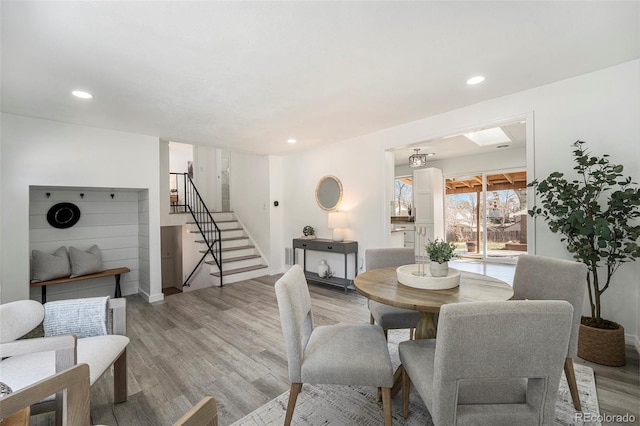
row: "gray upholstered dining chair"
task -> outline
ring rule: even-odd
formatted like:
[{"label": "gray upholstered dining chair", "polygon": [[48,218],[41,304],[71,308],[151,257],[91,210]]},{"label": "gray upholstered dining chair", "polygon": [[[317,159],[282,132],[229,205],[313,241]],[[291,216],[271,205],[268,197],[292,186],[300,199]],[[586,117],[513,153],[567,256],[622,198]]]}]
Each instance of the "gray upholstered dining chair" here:
[{"label": "gray upholstered dining chair", "polygon": [[512,300],[566,300],[574,307],[571,336],[568,346],[564,367],[565,374],[569,387],[574,406],[577,411],[581,411],[581,405],[573,365],[573,358],[577,355],[578,337],[584,299],[587,268],[586,264],[565,260],[524,254],[519,256],[513,282],[514,295]]},{"label": "gray upholstered dining chair", "polygon": [[300,265],[295,265],[276,282],[275,287],[288,361],[289,376],[292,383],[286,414],[285,425],[290,425],[298,395],[304,383],[382,387],[382,396],[385,426],[390,426],[392,422],[391,411],[391,388],[393,384],[393,371],[387,344],[381,327],[374,325],[335,325],[314,327],[310,294],[304,273]]},{"label": "gray upholstered dining chair", "polygon": [[[410,340],[413,336],[414,330],[419,320],[420,316],[419,312],[412,310],[400,308],[388,305],[372,300],[368,300],[368,307],[370,311],[370,323],[380,325],[383,329],[386,338],[389,329],[403,329],[408,328],[410,331]],[[415,263],[415,254],[413,248],[383,248],[381,249],[369,249],[365,251],[365,262],[366,270],[369,271],[374,269],[411,264]]]},{"label": "gray upholstered dining chair", "polygon": [[444,305],[440,312],[438,338],[407,341],[399,343],[399,353],[403,368],[403,416],[407,418],[410,383],[414,385],[431,414],[435,426],[464,425],[549,425],[554,423],[555,402],[562,373],[562,367],[571,332],[572,306],[566,301],[507,301],[503,302],[476,302]]}]

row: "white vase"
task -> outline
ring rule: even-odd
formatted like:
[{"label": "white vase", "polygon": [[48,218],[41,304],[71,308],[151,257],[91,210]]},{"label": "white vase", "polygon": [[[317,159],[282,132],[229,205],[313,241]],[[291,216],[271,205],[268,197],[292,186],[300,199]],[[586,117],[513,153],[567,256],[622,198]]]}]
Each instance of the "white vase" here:
[{"label": "white vase", "polygon": [[431,276],[434,277],[446,277],[448,274],[448,263],[442,263],[442,264],[435,262],[432,261],[430,264],[430,268]]},{"label": "white vase", "polygon": [[326,260],[322,259],[319,264],[318,269],[318,273],[319,277],[324,278],[328,278],[329,267],[327,263],[326,264]]}]

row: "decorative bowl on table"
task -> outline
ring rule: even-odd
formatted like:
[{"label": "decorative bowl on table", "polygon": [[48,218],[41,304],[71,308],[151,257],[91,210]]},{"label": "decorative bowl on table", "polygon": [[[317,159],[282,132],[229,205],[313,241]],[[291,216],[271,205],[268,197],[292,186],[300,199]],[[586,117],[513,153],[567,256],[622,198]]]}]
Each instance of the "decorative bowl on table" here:
[{"label": "decorative bowl on table", "polygon": [[431,276],[428,265],[409,264],[401,266],[396,269],[397,278],[400,283],[407,286],[420,289],[439,290],[450,289],[459,286],[460,280],[460,271],[456,269],[449,267],[447,276],[441,277],[435,277]]}]

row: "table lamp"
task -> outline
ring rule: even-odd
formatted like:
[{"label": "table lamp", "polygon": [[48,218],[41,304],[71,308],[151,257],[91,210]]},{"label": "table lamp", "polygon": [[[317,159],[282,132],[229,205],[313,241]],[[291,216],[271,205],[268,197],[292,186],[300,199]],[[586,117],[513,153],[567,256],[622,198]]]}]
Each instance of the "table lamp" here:
[{"label": "table lamp", "polygon": [[330,212],[328,215],[328,228],[333,230],[332,239],[337,242],[345,240],[344,239],[343,233],[342,229],[349,227],[348,218],[346,212]]}]

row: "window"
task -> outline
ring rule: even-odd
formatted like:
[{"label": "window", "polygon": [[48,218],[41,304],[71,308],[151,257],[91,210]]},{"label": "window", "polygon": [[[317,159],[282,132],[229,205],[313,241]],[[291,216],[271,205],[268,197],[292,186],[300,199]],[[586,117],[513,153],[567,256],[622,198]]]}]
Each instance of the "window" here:
[{"label": "window", "polygon": [[453,178],[446,179],[445,214],[447,240],[455,243],[458,247],[458,254],[471,257],[496,258],[514,258],[527,251],[526,171],[513,172],[495,173]]},{"label": "window", "polygon": [[394,216],[410,216],[414,213],[410,212],[412,209],[412,176],[397,177],[394,182]]}]

